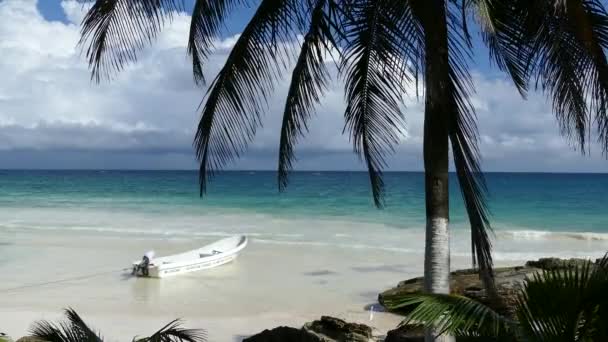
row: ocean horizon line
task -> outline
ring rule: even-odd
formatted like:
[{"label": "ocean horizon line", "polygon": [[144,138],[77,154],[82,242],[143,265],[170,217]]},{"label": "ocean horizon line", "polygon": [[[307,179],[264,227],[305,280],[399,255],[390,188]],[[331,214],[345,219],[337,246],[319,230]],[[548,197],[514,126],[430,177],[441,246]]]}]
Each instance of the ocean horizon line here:
[{"label": "ocean horizon line", "polygon": [[[99,168],[34,168],[0,168],[0,172],[13,172],[17,171],[38,172],[195,172],[199,173],[199,169],[146,169],[128,168],[124,169],[118,168],[109,168],[105,169]],[[593,175],[608,175],[608,172],[582,171],[559,171],[555,172],[547,171],[482,171],[483,174],[543,174],[566,175],[586,174]],[[289,172],[291,173],[332,173],[367,173],[367,170],[295,170]],[[249,172],[264,173],[277,173],[277,171],[272,169],[228,169],[226,170],[216,171],[216,174],[227,173],[245,173]],[[382,172],[385,174],[404,174],[408,173],[415,174],[423,174],[424,170],[391,170]],[[456,171],[450,170],[449,174],[456,174]]]}]

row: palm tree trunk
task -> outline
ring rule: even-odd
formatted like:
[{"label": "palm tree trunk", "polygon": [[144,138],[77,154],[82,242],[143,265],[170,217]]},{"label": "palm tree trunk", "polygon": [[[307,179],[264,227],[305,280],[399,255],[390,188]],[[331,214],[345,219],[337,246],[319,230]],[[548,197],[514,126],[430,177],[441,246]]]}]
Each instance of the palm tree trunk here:
[{"label": "palm tree trunk", "polygon": [[[446,17],[445,0],[429,0],[425,3],[422,23],[425,35],[425,82],[426,88],[425,99],[424,148],[426,211],[426,237],[424,274],[425,284],[425,290],[431,293],[449,293],[450,261],[449,228],[448,230],[449,214],[448,167],[449,161],[448,119],[447,117],[449,73],[448,41]],[[455,341],[451,336],[442,336],[435,339],[432,331],[427,331],[425,341]]]}]

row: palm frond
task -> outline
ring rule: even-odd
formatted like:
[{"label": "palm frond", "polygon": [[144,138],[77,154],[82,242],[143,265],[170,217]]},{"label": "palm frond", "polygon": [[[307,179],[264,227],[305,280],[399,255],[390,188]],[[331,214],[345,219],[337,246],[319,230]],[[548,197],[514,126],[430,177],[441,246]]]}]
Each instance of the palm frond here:
[{"label": "palm frond", "polygon": [[166,22],[172,18],[175,13],[183,9],[183,0],[95,0],[82,22],[80,46],[86,46],[86,54],[92,73],[92,79],[98,82],[103,79],[111,77],[114,72],[119,72],[128,64],[137,61],[138,52],[153,41],[161,30]]},{"label": "palm frond", "polygon": [[594,326],[592,333],[594,341],[608,340],[608,325],[601,323],[604,322],[608,322],[608,296],[606,296],[605,292],[608,287],[608,253],[595,263],[592,275],[588,285],[588,290],[585,305],[588,311],[594,310],[594,315],[597,319]]},{"label": "palm frond", "polygon": [[601,2],[593,0],[574,0],[565,2],[518,2],[526,16],[525,34],[530,46],[530,59],[528,72],[536,78],[537,87],[551,95],[553,104],[553,110],[560,124],[562,134],[576,142],[584,154],[594,115],[604,153],[608,152],[608,126],[606,112],[608,89],[608,69],[603,49],[608,47],[606,36],[608,32],[608,16]]},{"label": "palm frond", "polygon": [[407,80],[402,70],[404,63],[403,42],[407,41],[401,26],[404,9],[408,8],[407,3],[387,0],[353,2],[350,10],[352,17],[347,21],[345,32],[349,43],[345,50],[341,68],[341,72],[345,80],[345,87],[347,106],[345,113],[346,124],[344,129],[350,132],[355,151],[366,163],[371,183],[374,202],[377,207],[383,207],[384,183],[382,177],[382,169],[386,166],[385,156],[393,151],[404,129],[404,118],[401,111],[402,97],[406,90],[404,85]]},{"label": "palm frond", "polygon": [[73,329],[71,330],[78,334],[80,342],[102,342],[103,340],[100,334],[94,332],[83,320],[74,309],[70,308],[65,310],[65,314]]},{"label": "palm frond", "polygon": [[577,144],[583,154],[590,143],[592,124],[597,126],[598,138],[604,154],[608,154],[608,65],[604,49],[608,48],[608,14],[602,1],[597,0],[547,1],[516,0],[507,2],[494,0],[474,0],[481,25],[484,39],[490,49],[490,53],[500,68],[508,71],[521,93],[525,94],[528,78],[535,78],[536,86],[552,97],[553,110],[558,120],[562,134]]},{"label": "palm frond", "polygon": [[245,0],[217,0],[213,1],[205,0],[196,0],[193,10],[188,40],[188,46],[187,50],[192,59],[193,65],[193,71],[195,82],[200,85],[205,83],[205,78],[203,72],[203,62],[210,55],[213,45],[213,41],[219,34],[225,19],[229,14],[237,5],[241,5]]},{"label": "palm frond", "polygon": [[541,26],[538,33],[538,38],[534,47],[538,57],[534,62],[541,89],[548,91],[552,94],[553,108],[561,128],[562,134],[571,139],[574,134],[584,152],[585,147],[587,119],[587,108],[584,93],[583,85],[580,78],[581,51],[568,34],[565,25],[551,17],[549,20],[550,24]]},{"label": "palm frond", "polygon": [[500,69],[508,73],[522,96],[526,95],[528,84],[527,63],[530,57],[529,56],[528,46],[524,40],[523,33],[522,22],[524,15],[522,14],[520,6],[514,6],[513,3],[521,0],[518,0],[509,2],[496,0],[471,0],[469,5],[474,5],[475,14],[480,24],[482,37],[489,50],[491,60],[493,60]]},{"label": "palm frond", "polygon": [[215,172],[240,155],[255,134],[261,120],[261,112],[267,103],[267,99],[273,88],[273,81],[280,77],[281,71],[285,69],[286,60],[291,57],[289,42],[294,40],[293,27],[297,24],[298,14],[297,2],[293,0],[263,0],[252,18],[243,31],[229,55],[225,64],[211,85],[202,110],[202,117],[199,123],[194,142],[197,158],[200,163],[200,194],[205,194],[207,187],[207,182]]},{"label": "palm frond", "polygon": [[449,121],[448,129],[457,176],[471,226],[471,244],[473,265],[479,267],[481,277],[490,295],[494,296],[492,248],[490,237],[492,230],[488,217],[487,198],[487,189],[479,162],[480,158],[477,142],[477,131],[475,110],[470,101],[470,95],[474,90],[467,63],[470,58],[470,48],[466,42],[466,37],[463,33],[463,24],[455,9],[450,5],[447,16],[449,29],[448,41],[449,53],[449,80],[447,84],[449,97],[448,113]]},{"label": "palm frond", "polygon": [[524,283],[523,289],[517,300],[518,310],[518,319],[524,332],[535,341],[585,341],[577,338],[586,336],[593,325],[587,325],[593,318],[591,308],[585,306],[589,304],[595,307],[595,304],[587,303],[588,289],[592,275],[591,263],[587,262],[584,266],[565,270],[551,270],[536,274],[530,279]]},{"label": "palm frond", "polygon": [[392,298],[390,304],[392,309],[415,306],[402,324],[420,323],[427,327],[455,336],[483,337],[487,338],[503,336],[513,336],[517,330],[514,322],[502,316],[488,307],[474,300],[459,295],[434,294],[420,293],[418,294],[410,294]]},{"label": "palm frond", "polygon": [[64,333],[61,325],[57,325],[47,321],[41,321],[35,322],[30,330],[32,336],[43,341],[52,342],[79,342],[76,340],[70,340]]},{"label": "palm frond", "polygon": [[572,23],[573,35],[581,46],[586,56],[586,61],[585,66],[586,72],[584,84],[590,95],[590,111],[595,113],[598,129],[599,139],[604,153],[608,155],[608,62],[605,54],[604,49],[608,48],[608,13],[601,1],[593,0],[566,1],[566,13],[568,20]]},{"label": "palm frond", "polygon": [[32,336],[44,341],[53,342],[102,342],[103,340],[99,334],[97,334],[90,329],[73,309],[66,309],[65,313],[67,317],[67,321],[56,324],[46,321],[41,321],[34,323],[31,332]]},{"label": "palm frond", "polygon": [[293,71],[282,121],[278,167],[278,178],[279,190],[284,190],[288,183],[288,174],[295,159],[294,148],[298,138],[304,135],[308,128],[307,123],[313,113],[315,108],[326,89],[329,78],[329,73],[326,66],[326,55],[335,51],[339,51],[338,42],[340,34],[338,22],[337,4],[332,0],[315,0],[313,4],[308,32],[305,36],[298,59]]},{"label": "palm frond", "polygon": [[206,331],[198,329],[185,329],[181,327],[181,320],[174,320],[149,337],[138,339],[134,339],[134,342],[203,342],[207,341],[207,336]]}]

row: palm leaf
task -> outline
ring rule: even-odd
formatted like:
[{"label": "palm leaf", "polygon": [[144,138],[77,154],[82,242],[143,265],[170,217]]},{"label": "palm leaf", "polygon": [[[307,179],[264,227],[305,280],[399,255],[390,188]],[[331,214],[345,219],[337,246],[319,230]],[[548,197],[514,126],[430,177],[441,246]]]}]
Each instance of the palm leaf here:
[{"label": "palm leaf", "polygon": [[432,294],[421,293],[392,296],[386,299],[385,304],[391,310],[407,307],[413,307],[407,318],[402,324],[420,323],[445,333],[457,336],[475,337],[482,341],[494,340],[505,341],[554,342],[565,341],[604,341],[608,336],[608,332],[605,324],[608,305],[605,292],[608,287],[608,253],[594,264],[588,262],[579,267],[546,271],[534,275],[525,281],[516,300],[517,320],[512,320],[474,300],[456,295]]},{"label": "palm leaf", "polygon": [[507,2],[495,0],[473,0],[481,24],[483,35],[492,56],[500,68],[509,73],[520,91],[524,95],[529,77],[536,79],[536,86],[551,96],[554,112],[559,122],[562,134],[575,142],[583,153],[590,142],[592,124],[597,126],[598,138],[604,153],[608,153],[608,67],[604,49],[608,48],[608,14],[605,8],[605,3],[599,0],[540,1],[516,0]]},{"label": "palm leaf", "polygon": [[39,321],[34,323],[30,331],[31,335],[36,338],[43,341],[54,342],[80,342],[77,340],[70,340],[64,333],[63,329],[64,327],[60,325],[57,325],[47,321]]},{"label": "palm leaf", "polygon": [[524,42],[522,22],[524,16],[520,6],[513,6],[514,3],[522,0],[511,1],[489,0],[471,0],[469,4],[474,5],[475,13],[480,24],[482,38],[488,48],[491,60],[495,62],[498,67],[509,74],[519,92],[525,97],[528,85],[527,63],[529,59],[528,45]]},{"label": "palm leaf", "polygon": [[243,4],[244,0],[216,0],[212,1],[206,0],[196,0],[193,10],[188,40],[188,54],[192,57],[194,79],[197,84],[205,84],[205,78],[203,72],[203,62],[210,55],[213,45],[213,41],[220,33],[222,24],[230,12],[238,5]]},{"label": "palm leaf", "polygon": [[603,323],[608,321],[608,297],[604,294],[608,286],[608,253],[591,266],[591,274],[587,283],[586,289],[583,296],[582,305],[584,313],[583,317],[589,318],[585,323],[579,327],[580,332],[579,335],[584,335],[591,336],[591,341],[601,341],[608,340],[608,326]]},{"label": "palm leaf", "polygon": [[518,318],[524,332],[534,341],[584,341],[592,325],[587,326],[589,319],[593,319],[593,310],[588,310],[585,306],[589,283],[592,274],[590,261],[582,267],[565,270],[558,270],[546,271],[536,274],[529,280],[525,282],[524,287],[517,301],[518,309]]},{"label": "palm leaf", "polygon": [[41,321],[34,323],[31,332],[32,336],[44,341],[53,342],[102,342],[103,340],[100,335],[91,330],[75,311],[71,308],[65,310],[67,321],[54,324],[47,321]]},{"label": "palm leaf", "polygon": [[404,119],[401,110],[401,98],[405,92],[403,75],[401,67],[404,63],[403,44],[407,39],[400,27],[403,9],[408,7],[405,3],[387,0],[372,1],[368,0],[349,4],[351,16],[347,21],[345,32],[349,43],[344,52],[344,58],[341,65],[341,72],[345,80],[345,87],[347,106],[345,113],[345,131],[349,130],[355,152],[365,160],[370,178],[374,203],[379,207],[383,206],[384,183],[382,177],[382,169],[386,166],[385,156],[393,151],[404,129]]},{"label": "palm leaf", "polygon": [[187,329],[181,328],[181,324],[180,320],[174,320],[149,337],[138,339],[134,339],[134,342],[205,342],[207,339],[207,335],[204,330],[196,329]]},{"label": "palm leaf", "polygon": [[65,310],[65,314],[68,320],[73,328],[72,330],[77,333],[81,342],[102,342],[103,340],[100,334],[94,332],[83,320],[73,308],[69,308]]},{"label": "palm leaf", "polygon": [[562,134],[571,139],[574,134],[584,152],[585,147],[587,118],[587,109],[582,82],[580,78],[581,52],[579,48],[571,38],[564,24],[559,22],[553,18],[548,19],[549,24],[540,27],[535,47],[538,52],[536,62],[537,78],[540,82],[541,89],[551,92],[553,101],[553,109],[560,124]]},{"label": "palm leaf", "polygon": [[594,299],[598,299],[600,306],[597,313],[599,319],[597,329],[595,333],[599,340],[608,340],[608,326],[605,324],[601,324],[601,322],[608,322],[608,296],[605,295],[605,289],[608,288],[608,253],[596,265],[596,271],[594,274],[594,280],[592,281],[591,292]]},{"label": "palm leaf", "polygon": [[325,56],[334,51],[338,51],[338,41],[340,33],[338,23],[337,4],[332,0],[315,0],[313,4],[308,32],[305,36],[298,59],[293,71],[283,116],[280,139],[280,146],[278,168],[278,181],[280,190],[284,190],[288,183],[288,174],[295,159],[294,146],[297,141],[308,129],[307,123],[313,113],[315,108],[326,89],[329,77]]},{"label": "palm leaf", "polygon": [[392,309],[415,306],[402,324],[420,323],[429,328],[455,336],[482,337],[486,338],[503,336],[513,336],[517,330],[514,322],[502,316],[488,307],[474,300],[459,295],[434,294],[420,293],[418,294],[409,294],[392,298],[389,304]]},{"label": "palm leaf", "polygon": [[566,1],[565,14],[570,22],[574,24],[570,25],[573,31],[573,35],[581,46],[586,56],[587,61],[585,67],[586,73],[584,74],[587,91],[591,94],[590,99],[591,102],[590,111],[595,113],[597,123],[600,142],[604,153],[608,153],[608,65],[604,49],[608,47],[608,15],[601,1],[593,0]]},{"label": "palm leaf", "polygon": [[298,22],[297,3],[293,0],[263,0],[252,18],[243,31],[229,55],[225,64],[211,85],[202,112],[202,117],[199,123],[194,142],[197,158],[200,163],[200,195],[206,192],[207,182],[217,170],[224,166],[242,153],[260,125],[261,113],[273,88],[273,81],[279,77],[290,55],[290,45],[285,42],[294,41],[293,28]]},{"label": "palm leaf", "polygon": [[562,134],[576,142],[584,154],[594,115],[604,153],[608,152],[608,123],[606,113],[606,108],[608,97],[608,67],[603,49],[608,47],[606,36],[608,32],[608,16],[601,2],[592,0],[574,0],[553,2],[536,1],[528,2],[521,1],[516,4],[526,16],[524,20],[525,38],[528,42],[531,57],[527,72],[536,78],[537,87],[551,95],[553,104],[553,110],[560,124]]},{"label": "palm leaf", "polygon": [[[138,52],[153,41],[161,30],[167,20],[171,20],[174,13],[183,9],[183,0],[95,0],[82,22],[80,46],[87,46],[86,54],[92,73],[92,79],[98,82],[102,79],[111,77],[112,73],[121,71],[128,64],[137,61]],[[83,2],[89,2],[94,0],[79,0]]]},{"label": "palm leaf", "polygon": [[492,229],[488,217],[487,198],[487,189],[479,162],[480,158],[477,143],[477,128],[475,120],[475,110],[470,101],[470,94],[474,91],[472,81],[468,69],[467,62],[470,58],[470,47],[466,42],[466,37],[461,19],[456,13],[457,9],[453,5],[448,7],[448,13],[447,17],[449,30],[448,40],[449,54],[449,79],[447,83],[449,97],[447,106],[449,122],[448,128],[456,172],[470,223],[471,231],[472,256],[473,264],[479,267],[481,277],[491,297],[497,299],[494,292],[493,275],[492,247],[490,236]]}]

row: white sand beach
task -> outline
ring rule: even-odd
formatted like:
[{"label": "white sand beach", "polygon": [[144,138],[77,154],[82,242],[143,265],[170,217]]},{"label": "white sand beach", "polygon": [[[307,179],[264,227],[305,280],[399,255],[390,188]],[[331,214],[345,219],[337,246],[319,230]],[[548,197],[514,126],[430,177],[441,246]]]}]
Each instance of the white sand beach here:
[{"label": "white sand beach", "polygon": [[[420,258],[413,255],[407,258],[394,252],[354,253],[348,250],[301,245],[263,244],[253,239],[236,263],[202,272],[166,279],[135,279],[120,270],[147,248],[154,248],[159,255],[196,247],[211,241],[211,239],[185,240],[154,240],[68,234],[45,234],[37,233],[14,236],[14,242],[21,246],[28,246],[29,253],[21,255],[18,263],[2,264],[0,270],[5,276],[2,286],[4,290],[0,298],[0,329],[13,336],[25,335],[32,322],[38,319],[59,319],[61,308],[71,306],[81,313],[91,325],[103,332],[113,341],[153,332],[174,318],[183,318],[187,327],[207,328],[211,341],[235,341],[264,329],[282,325],[299,326],[324,314],[364,323],[377,328],[379,335],[399,323],[399,317],[387,313],[375,312],[371,321],[366,306],[375,303],[378,291],[393,285],[399,280],[420,269]],[[76,278],[83,278],[40,286],[26,286],[47,281]]]},{"label": "white sand beach", "polygon": [[[4,228],[0,233],[0,272],[3,276],[0,288],[0,331],[19,337],[25,335],[34,320],[60,318],[62,308],[73,307],[94,327],[111,341],[130,339],[134,336],[149,334],[175,318],[183,318],[187,327],[207,329],[211,341],[239,341],[244,337],[278,325],[300,326],[323,315],[332,315],[346,320],[371,325],[379,336],[399,324],[401,317],[377,311],[377,294],[402,280],[421,275],[423,268],[423,231],[352,222],[278,219],[262,216],[222,217],[224,233],[194,234],[143,234],[146,229],[156,233],[162,226],[171,231],[170,221],[186,226],[201,222],[219,225],[215,217],[166,217],[128,213],[81,210],[64,211],[54,216],[47,212],[35,219],[44,223],[45,229]],[[122,269],[152,248],[160,256],[199,247],[220,238],[227,233],[235,233],[240,230],[250,234],[250,243],[235,263],[209,270],[168,279],[135,279]],[[522,264],[525,260],[549,255],[570,256],[600,256],[608,243],[605,239],[572,239],[567,237],[525,236],[498,234],[496,265]],[[452,269],[470,267],[469,246],[466,231],[456,231],[452,244]],[[139,222],[138,229],[119,231],[98,229],[53,229],[71,222],[84,227],[87,217],[101,227],[113,219],[126,226]],[[2,216],[17,225],[33,227],[27,220],[40,211],[21,211],[1,211]],[[290,225],[293,235],[280,233],[285,225]],[[368,310],[375,304],[375,313]]]}]

